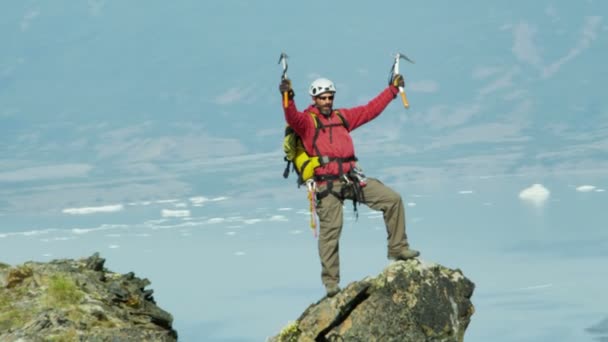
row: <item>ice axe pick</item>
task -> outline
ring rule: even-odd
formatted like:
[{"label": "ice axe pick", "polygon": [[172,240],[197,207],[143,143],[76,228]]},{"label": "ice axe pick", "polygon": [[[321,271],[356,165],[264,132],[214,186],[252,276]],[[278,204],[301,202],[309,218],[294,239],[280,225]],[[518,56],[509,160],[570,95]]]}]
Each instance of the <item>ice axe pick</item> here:
[{"label": "ice axe pick", "polygon": [[[287,68],[288,70],[287,59],[288,57],[286,53],[282,52],[280,56],[280,58],[278,64],[282,64],[283,70],[282,77],[281,75],[281,80],[283,80],[287,79]],[[283,100],[284,108],[288,108],[288,92],[283,92]]]},{"label": "ice axe pick", "polygon": [[[404,54],[400,53],[396,53],[394,63],[392,69],[392,76],[399,74],[399,64],[401,59],[405,60],[411,63],[415,62],[409,58]],[[403,104],[406,109],[409,108],[409,103],[408,101],[403,87],[399,87],[399,90]]]}]

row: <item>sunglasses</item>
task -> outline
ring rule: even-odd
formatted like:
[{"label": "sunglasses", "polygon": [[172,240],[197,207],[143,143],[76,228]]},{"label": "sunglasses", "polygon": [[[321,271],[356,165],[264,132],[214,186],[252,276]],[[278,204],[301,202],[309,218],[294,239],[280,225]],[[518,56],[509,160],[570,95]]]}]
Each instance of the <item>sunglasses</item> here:
[{"label": "sunglasses", "polygon": [[332,100],[332,102],[334,98],[333,94],[332,96],[318,96],[317,98],[321,100]]}]

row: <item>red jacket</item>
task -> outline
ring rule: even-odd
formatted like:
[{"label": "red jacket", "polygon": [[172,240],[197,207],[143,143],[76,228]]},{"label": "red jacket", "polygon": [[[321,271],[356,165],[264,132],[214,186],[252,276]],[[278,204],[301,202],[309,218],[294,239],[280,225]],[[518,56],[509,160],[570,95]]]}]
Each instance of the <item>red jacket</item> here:
[{"label": "red jacket", "polygon": [[[318,155],[313,146],[313,141],[316,127],[310,112],[315,113],[322,125],[339,124],[339,126],[327,127],[319,130],[319,135],[316,141],[316,145],[322,156],[328,156],[334,158],[347,158],[355,156],[353,141],[350,135],[351,131],[377,117],[397,95],[399,90],[391,84],[367,104],[353,108],[337,109],[349,125],[348,130],[343,126],[339,117],[334,112],[328,117],[321,114],[315,106],[311,105],[302,112],[298,111],[294,101],[290,100],[288,106],[284,108],[285,118],[287,122],[301,138],[308,154],[312,156]],[[339,167],[338,162],[330,162],[315,169],[315,175],[339,175]],[[344,162],[342,165],[344,174],[348,172],[355,162]]]}]

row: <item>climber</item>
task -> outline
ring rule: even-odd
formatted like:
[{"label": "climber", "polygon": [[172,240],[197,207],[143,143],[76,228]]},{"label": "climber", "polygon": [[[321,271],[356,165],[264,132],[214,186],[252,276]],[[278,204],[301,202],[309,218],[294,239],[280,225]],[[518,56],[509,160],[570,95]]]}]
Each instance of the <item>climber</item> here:
[{"label": "climber", "polygon": [[301,113],[296,107],[290,79],[284,78],[278,87],[281,94],[287,94],[287,103],[284,107],[284,112],[287,123],[300,137],[308,155],[318,157],[321,164],[314,169],[314,179],[317,199],[315,208],[319,221],[318,251],[322,267],[321,276],[328,297],[332,297],[340,291],[339,250],[339,239],[343,224],[343,201],[348,200],[364,204],[374,210],[382,211],[388,235],[388,258],[392,260],[406,260],[419,256],[419,252],[409,248],[405,226],[405,208],[400,195],[375,178],[366,178],[358,165],[350,132],[377,117],[399,93],[405,84],[402,74],[394,74],[389,81],[389,85],[366,105],[336,110],[333,106],[336,90],[334,83],[328,79],[320,78],[312,82],[308,90],[313,102]]}]

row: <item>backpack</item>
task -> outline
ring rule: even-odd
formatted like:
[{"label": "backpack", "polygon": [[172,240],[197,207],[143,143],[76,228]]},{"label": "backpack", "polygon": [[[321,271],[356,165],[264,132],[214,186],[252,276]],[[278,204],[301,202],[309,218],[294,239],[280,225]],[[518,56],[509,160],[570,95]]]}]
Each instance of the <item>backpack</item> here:
[{"label": "backpack", "polygon": [[[306,152],[301,139],[293,129],[288,124],[285,129],[285,133],[283,142],[284,158],[287,164],[283,174],[284,179],[289,177],[290,165],[293,165],[292,169],[298,176],[297,183],[299,187],[314,176],[314,171],[318,166],[322,165],[321,160],[319,156],[311,156]],[[315,137],[313,141],[313,146],[315,146],[319,131],[325,127],[321,122],[315,113],[310,112],[314,122],[315,128]],[[341,125],[348,129],[349,126],[346,120],[338,110],[334,111],[341,121]]]}]

